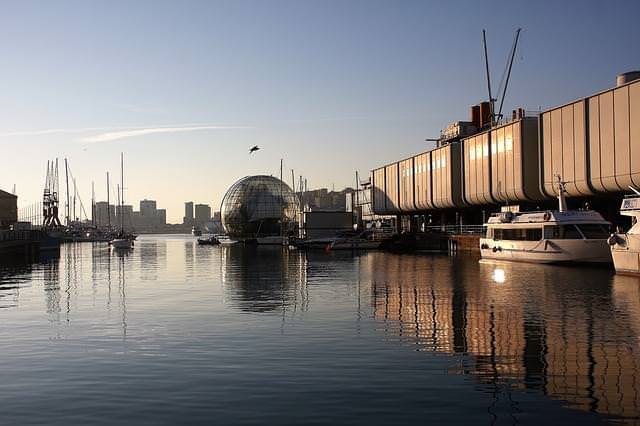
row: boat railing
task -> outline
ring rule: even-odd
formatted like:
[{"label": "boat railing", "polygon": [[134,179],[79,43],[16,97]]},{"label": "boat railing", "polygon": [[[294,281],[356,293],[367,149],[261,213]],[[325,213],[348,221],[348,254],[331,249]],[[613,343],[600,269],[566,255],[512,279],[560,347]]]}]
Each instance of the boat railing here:
[{"label": "boat railing", "polygon": [[484,235],[486,231],[486,227],[483,225],[438,225],[434,226],[425,226],[425,232],[443,232],[449,234],[461,234],[480,235]]}]

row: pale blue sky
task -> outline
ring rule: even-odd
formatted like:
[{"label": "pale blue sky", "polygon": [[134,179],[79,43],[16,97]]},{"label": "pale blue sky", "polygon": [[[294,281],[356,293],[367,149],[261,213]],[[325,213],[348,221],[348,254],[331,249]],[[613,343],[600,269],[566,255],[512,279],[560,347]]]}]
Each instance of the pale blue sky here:
[{"label": "pale blue sky", "polygon": [[[605,1],[468,1],[262,1],[143,2],[87,1],[0,2],[0,144],[1,150],[0,188],[10,191],[16,183],[21,206],[40,200],[47,159],[68,156],[85,202],[89,204],[91,181],[96,181],[98,199],[104,199],[104,171],[118,175],[120,151],[125,151],[126,201],[154,198],[167,210],[169,221],[181,221],[184,200],[209,203],[216,211],[226,188],[238,178],[255,173],[278,174],[280,158],[284,158],[288,182],[291,168],[307,177],[310,187],[353,185],[355,169],[366,175],[371,168],[430,148],[423,139],[436,136],[450,121],[468,119],[469,106],[487,97],[480,31],[486,27],[495,85],[499,82],[516,27],[523,29],[505,110],[521,106],[531,110],[553,106],[614,86],[616,73],[640,68],[639,2]],[[256,143],[263,149],[250,157],[246,150]]]}]

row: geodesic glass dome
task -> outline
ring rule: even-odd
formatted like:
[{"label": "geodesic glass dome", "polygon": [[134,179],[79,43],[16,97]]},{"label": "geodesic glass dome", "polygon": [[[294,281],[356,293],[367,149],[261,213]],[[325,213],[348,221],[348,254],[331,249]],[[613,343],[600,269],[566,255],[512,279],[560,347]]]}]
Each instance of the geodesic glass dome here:
[{"label": "geodesic glass dome", "polygon": [[221,208],[221,220],[225,231],[229,236],[239,238],[251,238],[267,236],[276,236],[281,234],[281,222],[282,224],[282,234],[289,235],[296,232],[297,226],[297,220],[299,209],[299,201],[297,196],[286,183],[272,176],[259,175],[245,177],[239,180],[231,186],[223,198]]}]

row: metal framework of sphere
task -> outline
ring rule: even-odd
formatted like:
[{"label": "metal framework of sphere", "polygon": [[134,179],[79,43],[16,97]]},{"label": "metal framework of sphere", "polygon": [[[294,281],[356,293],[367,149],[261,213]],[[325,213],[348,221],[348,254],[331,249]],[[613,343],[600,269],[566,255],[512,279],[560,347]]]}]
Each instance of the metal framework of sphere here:
[{"label": "metal framework of sphere", "polygon": [[267,236],[290,235],[296,232],[299,207],[299,199],[287,184],[272,176],[260,175],[242,178],[231,186],[223,198],[221,208],[221,220],[225,231],[230,237],[245,238],[251,238]]}]

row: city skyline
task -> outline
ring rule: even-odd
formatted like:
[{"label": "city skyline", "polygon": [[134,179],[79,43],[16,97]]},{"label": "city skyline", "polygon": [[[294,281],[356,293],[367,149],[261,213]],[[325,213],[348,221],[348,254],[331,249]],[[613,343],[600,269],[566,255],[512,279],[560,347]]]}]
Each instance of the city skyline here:
[{"label": "city skyline", "polygon": [[[167,222],[181,223],[184,197],[218,207],[227,187],[243,176],[258,174],[279,176],[280,158],[285,160],[284,179],[290,186],[291,170],[308,178],[309,188],[353,186],[356,169],[363,175],[394,158],[403,158],[432,147],[423,140],[435,136],[451,122],[468,119],[469,106],[487,97],[480,33],[486,27],[493,80],[497,87],[516,27],[523,29],[504,110],[523,107],[529,111],[556,105],[614,86],[615,74],[639,68],[640,56],[635,46],[640,30],[633,20],[640,6],[633,2],[584,2],[579,6],[549,2],[505,2],[488,7],[474,2],[439,3],[425,2],[253,2],[245,1],[178,4],[157,2],[86,4],[7,3],[0,34],[5,41],[5,65],[0,72],[4,95],[0,102],[0,143],[10,161],[0,167],[0,188],[10,193],[15,183],[20,207],[40,201],[48,159],[69,157],[83,201],[89,202],[93,180],[97,199],[104,199],[104,172],[119,180],[119,152],[125,153],[125,201],[150,197],[168,209]],[[602,31],[594,31],[603,20],[618,23]],[[249,156],[248,148],[259,144],[261,150]]]}]

